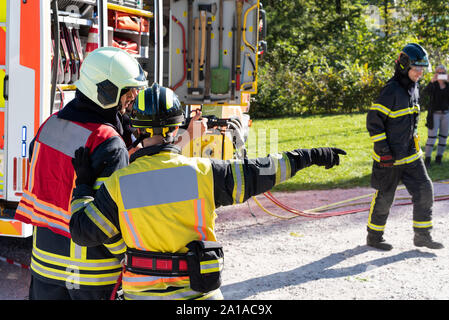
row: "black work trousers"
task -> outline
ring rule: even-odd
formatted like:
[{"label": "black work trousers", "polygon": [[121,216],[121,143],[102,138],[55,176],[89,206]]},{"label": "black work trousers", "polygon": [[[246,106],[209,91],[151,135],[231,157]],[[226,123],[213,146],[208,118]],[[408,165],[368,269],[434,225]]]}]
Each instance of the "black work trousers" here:
[{"label": "black work trousers", "polygon": [[373,163],[373,168],[371,178],[371,186],[377,190],[373,198],[371,205],[367,228],[368,232],[378,235],[383,235],[385,227],[394,198],[398,184],[402,181],[408,191],[412,197],[413,209],[413,228],[415,232],[428,232],[432,227],[433,193],[433,185],[428,175],[422,158],[409,164],[387,168],[382,167],[376,162]]},{"label": "black work trousers", "polygon": [[31,282],[29,292],[29,300],[109,300],[113,289],[101,290],[91,290],[73,289],[69,289],[63,286],[49,283],[43,281],[36,277],[35,278],[32,274],[31,278]]}]

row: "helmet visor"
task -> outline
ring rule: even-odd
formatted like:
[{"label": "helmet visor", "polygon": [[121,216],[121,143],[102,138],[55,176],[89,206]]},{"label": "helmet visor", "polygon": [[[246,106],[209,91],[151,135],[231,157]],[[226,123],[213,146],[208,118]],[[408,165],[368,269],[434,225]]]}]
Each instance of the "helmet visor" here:
[{"label": "helmet visor", "polygon": [[413,66],[418,66],[427,67],[429,66],[429,62],[426,55],[422,59],[414,61],[410,64]]},{"label": "helmet visor", "polygon": [[424,57],[418,60],[414,61],[412,61],[411,65],[412,69],[413,67],[418,68],[422,68],[423,72],[431,72],[431,64],[430,64],[428,59],[427,56],[424,56]]}]

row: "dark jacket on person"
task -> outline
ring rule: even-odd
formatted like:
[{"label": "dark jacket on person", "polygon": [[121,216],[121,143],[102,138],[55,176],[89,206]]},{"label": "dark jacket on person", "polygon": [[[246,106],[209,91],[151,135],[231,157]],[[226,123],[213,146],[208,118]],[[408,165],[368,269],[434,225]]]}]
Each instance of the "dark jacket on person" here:
[{"label": "dark jacket on person", "polygon": [[[79,247],[69,238],[56,233],[46,227],[35,227],[31,265],[31,271],[34,276],[45,282],[63,286],[71,285],[86,290],[103,290],[114,286],[121,271],[120,260],[124,251],[123,240],[119,237],[109,242],[109,246],[101,245],[87,248]],[[75,98],[59,111],[57,117],[65,120],[83,123],[94,123],[105,124],[115,129],[121,135],[116,135],[107,139],[95,148],[91,154],[92,165],[99,173],[97,182],[109,176],[115,171],[128,165],[129,161],[128,151],[122,138],[123,130],[120,117],[115,108],[106,110],[97,105],[77,90]],[[34,139],[30,146],[30,155],[33,155]],[[79,284],[73,279],[79,279]]]},{"label": "dark jacket on person", "polygon": [[394,76],[388,81],[381,91],[380,95],[372,105],[367,115],[366,126],[374,145],[373,159],[378,162],[380,161],[380,156],[388,155],[392,155],[395,161],[395,165],[400,165],[407,164],[419,159],[420,154],[420,150],[417,144],[417,127],[420,110],[419,103],[419,95],[418,84],[410,80],[408,76],[396,71]]},{"label": "dark jacket on person", "polygon": [[436,111],[442,111],[446,112],[449,111],[449,84],[446,84],[446,87],[443,89],[440,88],[439,84],[436,80],[435,82],[430,82],[426,85],[422,91],[423,95],[428,99],[428,111],[426,121],[426,127],[431,130],[434,128],[433,122],[433,113]]}]

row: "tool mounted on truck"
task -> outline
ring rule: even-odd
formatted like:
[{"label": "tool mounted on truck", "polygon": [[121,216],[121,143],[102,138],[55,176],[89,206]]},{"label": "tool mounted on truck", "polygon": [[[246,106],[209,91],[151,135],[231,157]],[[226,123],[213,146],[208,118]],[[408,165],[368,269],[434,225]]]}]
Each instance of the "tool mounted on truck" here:
[{"label": "tool mounted on truck", "polygon": [[[257,92],[257,72],[259,53],[263,48],[260,43],[259,21],[265,18],[259,0],[38,0],[30,1],[0,0],[0,35],[0,235],[26,237],[32,234],[31,226],[14,220],[15,210],[28,180],[31,165],[28,152],[30,144],[40,126],[50,115],[59,110],[75,97],[76,87],[74,83],[78,79],[81,66],[86,56],[97,47],[115,46],[132,53],[147,74],[150,84],[155,81],[174,90],[189,115],[191,110],[201,108],[204,117],[209,118],[209,130],[198,144],[192,144],[183,149],[183,154],[228,159],[236,156],[248,129],[249,116],[245,114],[249,109],[249,96]],[[247,77],[248,70],[251,65],[251,77]],[[245,67],[240,69],[240,61]]]}]

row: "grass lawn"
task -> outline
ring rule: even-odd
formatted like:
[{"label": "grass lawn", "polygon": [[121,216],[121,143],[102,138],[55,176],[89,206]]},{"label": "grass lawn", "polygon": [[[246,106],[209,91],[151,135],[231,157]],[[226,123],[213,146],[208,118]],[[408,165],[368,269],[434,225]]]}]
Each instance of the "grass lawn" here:
[{"label": "grass lawn", "polygon": [[[348,155],[340,157],[340,165],[328,170],[315,165],[301,170],[291,179],[278,186],[273,190],[286,191],[338,188],[369,187],[372,161],[371,155],[372,144],[365,125],[366,113],[338,115],[321,115],[258,120],[253,118],[248,147],[249,157],[264,156],[269,153],[275,151],[287,151],[299,148],[328,147],[337,147],[345,150]],[[432,163],[429,174],[433,181],[449,179],[449,163],[447,150],[443,157],[443,163],[440,167]],[[427,129],[424,124],[426,114],[424,111],[420,116],[419,128],[420,144],[423,151],[427,136]],[[278,143],[270,142],[270,138],[276,140],[276,134]],[[435,150],[432,156],[432,162],[435,156]]]}]

